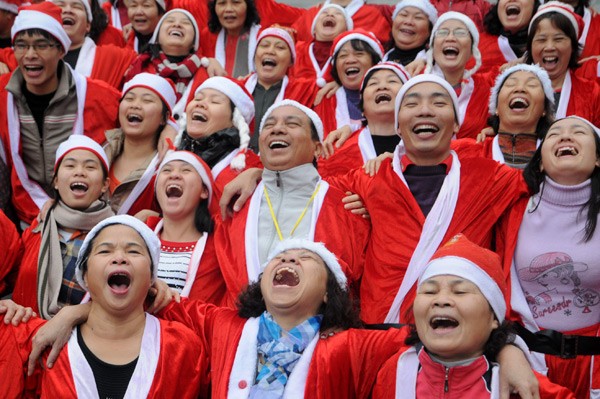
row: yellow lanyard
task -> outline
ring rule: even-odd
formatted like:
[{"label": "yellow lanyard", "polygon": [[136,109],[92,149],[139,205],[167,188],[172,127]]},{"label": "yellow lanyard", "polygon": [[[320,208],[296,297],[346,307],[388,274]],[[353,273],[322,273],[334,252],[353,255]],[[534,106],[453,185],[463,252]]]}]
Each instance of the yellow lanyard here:
[{"label": "yellow lanyard", "polygon": [[[267,188],[268,187],[264,186],[264,190],[265,196],[270,212],[271,216],[279,238],[282,242],[284,239],[281,230],[274,211],[268,192]],[[304,209],[295,223],[290,233],[290,238],[299,225],[306,213],[310,204],[311,204],[314,199],[320,188],[320,182],[316,188],[306,205]]]}]

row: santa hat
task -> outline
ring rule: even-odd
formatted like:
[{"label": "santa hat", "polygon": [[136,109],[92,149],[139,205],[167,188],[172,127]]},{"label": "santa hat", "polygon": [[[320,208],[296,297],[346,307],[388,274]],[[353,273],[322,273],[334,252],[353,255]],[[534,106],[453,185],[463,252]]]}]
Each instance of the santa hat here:
[{"label": "santa hat", "polygon": [[286,251],[296,249],[305,249],[318,255],[322,259],[326,266],[331,271],[339,285],[343,290],[347,290],[347,278],[342,269],[340,264],[337,259],[336,255],[329,251],[323,243],[319,242],[315,242],[305,239],[286,239],[278,244],[270,254],[262,269],[279,254]]},{"label": "santa hat", "polygon": [[208,205],[210,206],[213,190],[214,183],[210,167],[198,156],[192,152],[180,150],[177,151],[169,150],[165,156],[159,167],[159,172],[167,164],[172,161],[183,161],[191,165],[199,175],[202,182],[208,191]]},{"label": "santa hat", "polygon": [[380,58],[383,58],[384,50],[382,45],[373,33],[360,28],[359,28],[342,33],[336,40],[335,40],[331,48],[331,55],[333,60],[339,51],[344,45],[352,40],[360,40],[366,43],[378,54]]},{"label": "santa hat", "polygon": [[475,73],[481,67],[481,54],[478,48],[479,40],[479,32],[473,21],[467,16],[459,12],[449,11],[440,16],[433,27],[432,32],[430,36],[429,47],[426,54],[427,60],[427,66],[425,72],[427,73],[431,72],[434,63],[433,56],[433,45],[435,34],[443,23],[449,20],[457,20],[461,22],[465,25],[471,36],[472,40],[471,50],[476,62],[473,68],[464,72],[464,78],[467,79]]},{"label": "santa hat", "polygon": [[18,9],[21,5],[21,1],[19,0],[0,0],[0,10],[4,10],[10,12],[15,15],[18,14]]},{"label": "santa hat", "polygon": [[353,29],[354,27],[353,21],[351,16],[349,16],[347,12],[344,8],[339,5],[329,3],[331,4],[325,4],[320,8],[312,22],[311,31],[312,36],[314,37],[315,33],[317,20],[322,13],[326,10],[332,8],[336,9],[341,12],[344,17],[346,24],[346,30],[348,31]]},{"label": "santa hat", "polygon": [[600,128],[596,126],[588,120],[582,117],[575,115],[571,115],[564,118],[559,119],[555,120],[552,124],[553,125],[557,122],[564,119],[576,119],[581,121],[586,124],[595,132],[598,137],[600,137]]},{"label": "santa hat", "polygon": [[176,98],[175,87],[171,81],[157,75],[144,72],[136,75],[130,80],[124,84],[122,94],[124,97],[127,92],[134,88],[139,87],[145,88],[150,90],[157,94],[162,101],[167,107],[170,113],[172,113],[172,109],[176,102]]},{"label": "santa hat", "polygon": [[151,275],[153,283],[156,279],[157,273],[157,269],[159,261],[161,243],[158,237],[148,226],[138,219],[129,215],[117,215],[105,219],[92,228],[92,230],[87,234],[79,251],[76,263],[76,279],[78,283],[84,290],[88,291],[88,288],[84,281],[82,268],[84,263],[87,263],[91,250],[90,246],[95,237],[107,226],[116,225],[125,225],[131,227],[140,234],[146,245],[151,259],[152,267]]},{"label": "santa hat", "polygon": [[[87,19],[88,22],[92,22],[93,18],[91,7],[91,6],[88,0],[80,0],[86,11]],[[50,0],[54,3],[59,0]]]},{"label": "santa hat", "polygon": [[418,286],[428,279],[440,275],[451,275],[460,277],[475,284],[489,303],[496,317],[501,324],[504,320],[507,309],[505,295],[507,288],[499,255],[487,249],[480,247],[469,240],[466,236],[459,234],[438,249],[424,269],[418,281]]},{"label": "santa hat", "polygon": [[176,8],[169,11],[162,16],[157,25],[149,42],[149,43],[153,44],[158,42],[158,37],[161,26],[164,21],[169,15],[177,12],[183,14],[191,21],[194,31],[194,37],[193,48],[195,52],[199,50],[199,41],[200,31],[197,24],[196,20],[192,14],[186,10],[180,8]]},{"label": "santa hat", "polygon": [[[296,56],[296,51],[295,47],[294,40],[288,31],[285,29],[273,26],[265,29],[260,32],[256,40],[256,44],[251,53],[255,55],[258,47],[262,39],[269,37],[275,37],[280,39],[284,41],[287,45],[290,51],[291,55],[291,65],[295,64]],[[250,68],[252,73],[256,70],[254,66],[253,63]]]},{"label": "santa hat", "polygon": [[414,7],[424,12],[427,16],[432,25],[436,24],[438,18],[438,14],[437,9],[433,6],[429,0],[401,0],[395,7],[392,16],[393,21],[401,10],[407,7]]},{"label": "santa hat", "polygon": [[489,102],[489,114],[494,115],[497,110],[497,102],[499,93],[507,78],[514,73],[520,71],[526,71],[535,75],[542,85],[546,99],[551,103],[554,104],[554,92],[552,88],[552,84],[548,74],[545,70],[537,65],[521,64],[517,64],[503,71],[496,79],[495,84],[491,91]]},{"label": "santa hat", "polygon": [[394,62],[385,61],[377,64],[370,68],[365,74],[361,83],[360,90],[361,94],[364,91],[365,85],[376,71],[381,70],[389,70],[395,73],[400,79],[403,85],[410,79],[410,75],[402,65]]},{"label": "santa hat", "polygon": [[87,136],[79,134],[75,134],[70,136],[58,146],[55,158],[54,170],[55,172],[65,156],[70,152],[74,150],[86,150],[92,152],[100,161],[106,172],[109,170],[109,160],[102,146]]},{"label": "santa hat", "polygon": [[575,13],[574,9],[571,5],[558,1],[549,1],[539,7],[537,12],[532,18],[529,25],[528,33],[531,33],[531,31],[534,21],[546,14],[553,12],[558,13],[566,17],[573,27],[578,38],[580,37],[584,29],[585,23],[582,17]]},{"label": "santa hat", "polygon": [[266,119],[268,118],[275,109],[285,106],[292,106],[300,110],[307,115],[314,125],[317,131],[319,138],[321,142],[323,141],[324,131],[323,123],[318,115],[314,111],[307,107],[293,100],[287,99],[274,103],[265,113],[260,124],[259,134],[261,134],[263,130]]},{"label": "santa hat", "polygon": [[53,36],[56,40],[60,42],[63,47],[64,52],[68,51],[71,45],[71,41],[68,36],[62,25],[62,9],[51,2],[45,1],[40,3],[27,6],[21,7],[17,16],[11,29],[11,38],[13,43],[17,34],[22,31],[32,29],[40,29],[47,32]]},{"label": "santa hat", "polygon": [[396,97],[395,104],[395,126],[398,130],[398,115],[402,101],[406,93],[413,87],[421,83],[429,82],[438,84],[444,88],[448,93],[452,101],[456,119],[459,125],[461,125],[463,121],[460,113],[457,95],[455,91],[449,83],[443,78],[437,75],[431,74],[421,74],[409,79],[401,88]]}]

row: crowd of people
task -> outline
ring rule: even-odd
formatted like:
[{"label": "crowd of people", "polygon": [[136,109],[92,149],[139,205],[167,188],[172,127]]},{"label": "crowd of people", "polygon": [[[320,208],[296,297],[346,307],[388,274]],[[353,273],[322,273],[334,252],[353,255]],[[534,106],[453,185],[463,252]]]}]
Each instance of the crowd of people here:
[{"label": "crowd of people", "polygon": [[600,398],[600,269],[598,221],[600,210],[600,18],[588,1],[486,0],[401,0],[395,5],[366,4],[364,0],[329,0],[307,10],[271,0],[55,0],[44,1],[0,0],[0,248],[5,255],[0,260],[0,397],[200,398],[407,398],[452,397],[487,398]]}]

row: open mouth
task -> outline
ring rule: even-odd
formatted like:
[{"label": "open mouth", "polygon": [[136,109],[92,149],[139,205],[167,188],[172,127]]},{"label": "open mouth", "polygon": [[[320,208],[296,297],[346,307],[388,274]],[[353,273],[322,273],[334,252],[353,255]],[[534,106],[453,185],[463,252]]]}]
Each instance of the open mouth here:
[{"label": "open mouth", "polygon": [[429,133],[433,134],[438,132],[439,128],[435,125],[431,124],[418,124],[420,125],[416,125],[413,129],[413,133],[418,134],[424,134]]},{"label": "open mouth", "polygon": [[272,67],[276,67],[277,66],[277,62],[274,59],[266,58],[262,60],[262,66]]},{"label": "open mouth", "polygon": [[137,24],[144,24],[148,21],[147,18],[146,18],[137,17],[133,19],[133,22]]},{"label": "open mouth", "polygon": [[555,65],[557,64],[559,59],[558,58],[557,56],[550,56],[548,57],[543,57],[542,61],[543,61],[544,66],[550,66]]},{"label": "open mouth", "polygon": [[177,29],[172,29],[174,30],[169,31],[168,35],[171,36],[182,38],[184,37],[184,33],[181,31]]},{"label": "open mouth", "polygon": [[378,104],[384,102],[388,103],[391,102],[392,98],[388,93],[379,93],[375,98],[375,103]]},{"label": "open mouth", "polygon": [[512,109],[525,109],[529,107],[529,102],[524,98],[519,97],[512,99],[509,103],[509,108]]},{"label": "open mouth", "polygon": [[574,156],[578,155],[578,152],[574,147],[570,146],[565,146],[567,147],[562,147],[556,150],[555,155],[557,157],[570,156]]},{"label": "open mouth", "polygon": [[143,121],[143,117],[141,115],[137,114],[128,114],[127,117],[127,121],[131,123],[139,123]]},{"label": "open mouth", "polygon": [[178,198],[182,196],[183,194],[183,190],[181,186],[176,184],[171,184],[167,186],[166,190],[166,194],[168,198]]},{"label": "open mouth", "polygon": [[226,15],[228,16],[224,16],[223,19],[228,22],[233,22],[237,20],[237,16],[235,15]]},{"label": "open mouth", "polygon": [[351,68],[347,68],[345,71],[346,76],[351,77],[358,75],[360,73],[360,69],[356,67],[349,67]]},{"label": "open mouth", "polygon": [[272,149],[281,149],[289,147],[289,144],[283,141],[274,141],[269,144],[269,148]]},{"label": "open mouth", "polygon": [[414,35],[415,33],[415,31],[410,29],[400,29],[400,32],[407,35]]},{"label": "open mouth", "polygon": [[37,72],[42,70],[44,68],[41,66],[25,66],[24,69],[29,72]]},{"label": "open mouth", "polygon": [[74,18],[70,17],[64,17],[62,18],[63,26],[72,26],[76,23],[75,22]]},{"label": "open mouth", "polygon": [[443,55],[448,56],[458,56],[459,54],[459,49],[455,47],[450,46],[442,49],[442,51]]},{"label": "open mouth", "polygon": [[131,278],[129,274],[121,271],[118,271],[111,274],[108,279],[108,284],[112,290],[117,291],[115,292],[121,293],[126,292],[129,287],[131,283]]},{"label": "open mouth", "polygon": [[439,329],[450,329],[458,327],[459,323],[456,319],[450,317],[442,316],[435,316],[437,317],[433,317],[430,321],[430,325],[434,330]]},{"label": "open mouth", "polygon": [[300,281],[299,277],[295,270],[288,267],[283,267],[276,271],[273,281],[273,285],[278,286],[284,285],[292,287],[298,285]]},{"label": "open mouth", "polygon": [[335,28],[336,24],[336,23],[335,19],[328,18],[323,21],[323,27],[328,28]]},{"label": "open mouth", "polygon": [[196,112],[192,113],[192,120],[194,121],[207,122],[207,117],[203,114],[199,112]]},{"label": "open mouth", "polygon": [[519,6],[515,5],[509,5],[506,9],[506,15],[509,16],[515,16],[519,15],[521,11]]},{"label": "open mouth", "polygon": [[70,187],[71,191],[75,192],[76,193],[84,193],[88,191],[88,185],[82,182],[73,182],[75,183],[71,183]]}]

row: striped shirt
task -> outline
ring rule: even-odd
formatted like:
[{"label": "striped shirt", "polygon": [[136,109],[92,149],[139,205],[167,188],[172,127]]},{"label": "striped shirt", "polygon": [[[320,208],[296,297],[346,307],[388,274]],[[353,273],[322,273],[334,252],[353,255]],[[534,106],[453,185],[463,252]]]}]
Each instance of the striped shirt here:
[{"label": "striped shirt", "polygon": [[191,258],[196,242],[173,242],[161,240],[161,251],[158,269],[157,277],[169,285],[169,287],[176,290],[181,293],[185,285],[190,262]]}]

